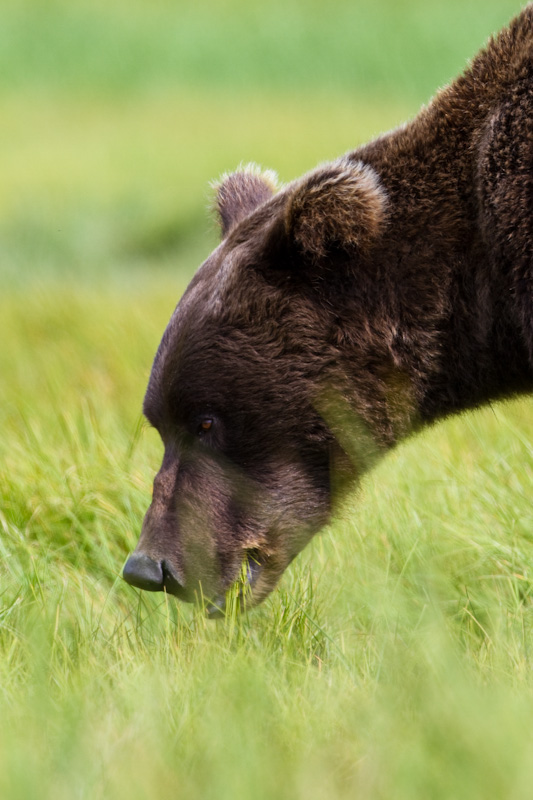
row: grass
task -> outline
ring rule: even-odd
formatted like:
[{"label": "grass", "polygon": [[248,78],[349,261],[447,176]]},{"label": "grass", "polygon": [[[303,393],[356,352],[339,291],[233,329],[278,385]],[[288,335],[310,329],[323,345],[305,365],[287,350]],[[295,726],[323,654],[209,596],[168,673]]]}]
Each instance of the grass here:
[{"label": "grass", "polygon": [[8,1],[0,34],[3,163],[0,208],[0,695],[0,797],[15,800],[31,798],[256,798],[475,799],[529,800],[532,777],[533,542],[531,504],[533,461],[531,400],[526,398],[447,421],[406,443],[378,466],[328,529],[301,555],[263,606],[241,617],[235,598],[224,621],[208,622],[199,611],[162,596],[137,592],[120,581],[121,566],[135,544],[161,454],[157,436],[143,425],[139,410],[153,354],[170,313],[194,269],[216,240],[206,212],[208,181],[242,161],[264,162],[286,180],[412,115],[418,103],[461,67],[487,35],[514,13],[514,3],[469,1],[436,6],[414,0],[365,6],[349,3],[206,4]]},{"label": "grass", "polygon": [[353,3],[348,0],[332,0],[327,7],[318,0],[274,0],[267,4],[230,0],[218,4],[205,0],[193,5],[177,0],[93,2],[78,0],[74,5],[66,0],[5,0],[0,48],[0,68],[6,82],[18,88],[31,84],[48,89],[52,85],[68,91],[115,94],[161,91],[179,82],[200,88],[271,89],[284,91],[309,87],[383,94],[399,87],[421,103],[439,85],[453,77],[468,55],[473,55],[488,34],[501,27],[518,8],[509,0],[470,0],[428,5],[420,0],[381,0],[377,4]]},{"label": "grass", "polygon": [[[254,161],[275,168],[283,181],[291,179],[320,161],[330,159],[392,125],[408,113],[405,103],[396,102],[385,107],[376,103],[342,104],[324,95],[313,98],[309,92],[301,97],[297,115],[289,97],[270,95],[258,97],[222,97],[206,92],[199,97],[190,89],[179,89],[164,97],[115,100],[58,96],[49,101],[34,93],[8,96],[2,101],[7,122],[0,136],[0,145],[6,157],[0,196],[0,274],[11,284],[25,284],[28,279],[96,281],[125,272],[177,269],[188,276],[216,242],[215,226],[208,211],[210,201],[209,182],[242,162]],[[217,142],[213,143],[213,118],[217,119]],[[36,142],[34,130],[41,132]]]}]

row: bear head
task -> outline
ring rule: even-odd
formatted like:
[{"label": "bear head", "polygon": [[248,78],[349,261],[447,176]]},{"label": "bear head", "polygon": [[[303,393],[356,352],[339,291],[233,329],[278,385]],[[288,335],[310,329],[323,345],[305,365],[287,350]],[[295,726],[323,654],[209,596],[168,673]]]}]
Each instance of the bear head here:
[{"label": "bear head", "polygon": [[259,602],[272,590],[286,567],[330,517],[334,484],[341,487],[363,470],[343,445],[340,420],[348,392],[344,384],[342,331],[339,327],[337,298],[354,282],[354,266],[368,260],[386,220],[387,197],[373,168],[348,158],[320,168],[277,191],[273,175],[250,167],[225,177],[217,187],[216,202],[223,240],[197,272],[173,314],[157,351],[144,402],[144,414],[160,434],[164,447],[163,463],[154,481],[152,502],[145,516],[139,544],[123,570],[126,581],[143,589],[167,591],[185,600],[206,599],[213,613],[223,610],[225,590],[244,574],[250,605]]}]

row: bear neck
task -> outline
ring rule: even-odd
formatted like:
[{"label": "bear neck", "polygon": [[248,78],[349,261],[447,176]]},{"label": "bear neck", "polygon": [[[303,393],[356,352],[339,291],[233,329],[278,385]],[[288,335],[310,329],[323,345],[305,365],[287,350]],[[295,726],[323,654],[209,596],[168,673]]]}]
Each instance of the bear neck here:
[{"label": "bear neck", "polygon": [[[371,465],[375,457],[422,428],[450,415],[474,409],[485,404],[533,391],[533,375],[526,347],[498,282],[486,287],[483,262],[476,267],[457,261],[448,272],[438,270],[417,286],[417,279],[380,280],[380,296],[371,301],[369,293],[364,292],[364,302],[348,302],[336,322],[340,329],[335,334],[335,352],[342,352],[342,358],[329,378],[329,385],[337,388],[340,397],[348,398],[349,410],[325,416],[327,423],[332,418],[343,421],[332,428],[339,441],[363,442],[369,457],[359,455],[355,463]],[[352,428],[358,435],[349,435]]]},{"label": "bear neck", "polygon": [[388,198],[387,228],[367,260],[361,259],[351,265],[353,278],[345,311],[350,317],[352,349],[348,359],[350,378],[357,386],[354,405],[381,444],[391,445],[423,424],[490,402],[533,390],[533,374],[521,322],[517,313],[510,265],[495,253],[490,230],[484,230],[479,164],[492,119],[507,100],[511,86],[530,79],[530,53],[533,42],[533,6],[528,6],[509,28],[496,37],[458,80],[440,92],[428,107],[411,122],[350,153],[346,158],[365,163],[374,169]]}]

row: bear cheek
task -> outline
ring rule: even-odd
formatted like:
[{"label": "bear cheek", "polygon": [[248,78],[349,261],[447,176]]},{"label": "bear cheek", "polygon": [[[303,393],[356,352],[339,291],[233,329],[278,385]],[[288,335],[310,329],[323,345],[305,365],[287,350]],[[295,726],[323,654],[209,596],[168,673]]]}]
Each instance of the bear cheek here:
[{"label": "bear cheek", "polygon": [[280,464],[271,472],[268,503],[269,508],[268,539],[269,558],[272,565],[272,572],[283,571],[288,565],[308,543],[311,538],[328,522],[330,514],[329,465],[326,458],[323,463],[315,464],[313,468],[307,464],[296,464],[292,462]]},{"label": "bear cheek", "polygon": [[202,592],[205,597],[214,597],[226,589],[237,579],[248,549],[257,546],[258,508],[257,489],[246,475],[232,464],[203,454],[184,467],[177,486],[176,497],[176,514],[179,524],[179,546],[186,587],[189,591]]}]

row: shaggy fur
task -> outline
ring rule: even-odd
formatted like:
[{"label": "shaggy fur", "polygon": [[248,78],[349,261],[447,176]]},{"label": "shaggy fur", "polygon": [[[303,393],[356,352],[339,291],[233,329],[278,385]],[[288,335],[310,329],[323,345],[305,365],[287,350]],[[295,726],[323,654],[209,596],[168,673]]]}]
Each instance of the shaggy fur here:
[{"label": "shaggy fur", "polygon": [[533,6],[529,7],[475,59],[465,74],[438,95],[414,121],[277,191],[270,177],[248,169],[224,178],[216,196],[224,241],[199,270],[172,317],[156,356],[145,400],[145,414],[161,433],[166,452],[139,543],[124,572],[129,583],[153,590],[164,589],[190,601],[200,590],[223,607],[223,594],[246,561],[253,603],[266,596],[290,561],[329,517],[333,496],[349,487],[381,453],[421,426],[447,414],[531,389],[533,383]]}]

